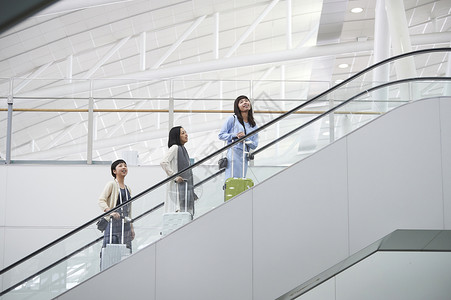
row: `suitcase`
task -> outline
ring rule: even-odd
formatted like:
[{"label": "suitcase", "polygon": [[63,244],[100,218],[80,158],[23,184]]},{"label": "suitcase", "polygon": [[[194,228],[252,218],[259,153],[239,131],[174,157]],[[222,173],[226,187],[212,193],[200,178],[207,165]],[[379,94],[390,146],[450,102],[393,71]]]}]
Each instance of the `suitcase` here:
[{"label": "suitcase", "polygon": [[112,231],[113,223],[112,221],[113,217],[110,217],[110,225],[109,232],[110,236],[109,241],[110,243],[106,245],[106,247],[101,249],[101,262],[100,267],[101,271],[106,269],[115,264],[119,262],[130,255],[130,249],[126,247],[126,244],[124,244],[124,218],[121,218],[122,222],[121,244],[111,244],[112,238]]},{"label": "suitcase", "polygon": [[[187,211],[187,199],[188,189],[187,191],[188,184],[185,180],[185,203],[184,212],[179,212],[163,213],[163,221],[161,235],[164,236],[168,234],[178,228],[192,221],[193,217],[190,212]],[[178,201],[179,199],[178,185],[176,188],[176,197]]]},{"label": "suitcase", "polygon": [[[243,164],[242,177],[240,178],[234,178],[236,177],[229,178],[225,181],[224,196],[224,201],[227,201],[232,198],[250,188],[254,186],[253,180],[249,178],[245,178],[245,154],[250,153],[245,151],[245,141],[243,141],[243,161],[242,166]],[[234,175],[233,168],[233,151],[232,149],[231,168],[231,174]]]}]

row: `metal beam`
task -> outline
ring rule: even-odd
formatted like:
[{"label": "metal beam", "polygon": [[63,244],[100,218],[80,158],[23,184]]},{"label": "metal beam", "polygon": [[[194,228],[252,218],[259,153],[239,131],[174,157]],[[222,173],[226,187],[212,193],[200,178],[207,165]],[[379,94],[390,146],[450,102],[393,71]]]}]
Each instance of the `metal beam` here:
[{"label": "metal beam", "polygon": [[170,56],[185,39],[194,31],[197,27],[206,17],[206,15],[205,15],[198,18],[182,35],[166,52],[151,68],[151,69],[155,69],[159,68],[164,61]]},{"label": "metal beam", "polygon": [[286,29],[287,49],[291,49],[292,47],[292,0],[286,0]]},{"label": "metal beam", "polygon": [[[373,41],[368,41],[364,42],[352,42],[309,47],[305,48],[288,50],[277,52],[251,55],[218,60],[213,60],[184,65],[180,65],[117,76],[110,77],[111,80],[102,80],[102,82],[96,83],[96,88],[107,88],[125,84],[133,83],[137,80],[156,80],[219,70],[272,63],[281,63],[296,60],[308,59],[353,53],[369,51],[373,50]],[[448,43],[451,39],[451,32],[424,34],[412,36],[412,43],[418,45],[425,44]],[[50,88],[42,88],[19,95],[26,97],[46,97],[61,96],[67,94],[68,90],[68,85],[61,85],[61,86]],[[72,95],[77,93],[86,92],[86,82],[70,84],[70,90]]]},{"label": "metal beam", "polygon": [[50,62],[46,64],[41,66],[24,80],[16,87],[15,87],[13,91],[13,95],[14,95],[19,92],[30,83],[34,79],[47,69],[49,66],[53,64],[53,62]]},{"label": "metal beam", "polygon": [[140,35],[140,40],[139,38],[140,44],[140,70],[143,71],[146,69],[146,32],[142,32]]},{"label": "metal beam", "polygon": [[218,59],[219,57],[219,13],[217,12],[213,15],[214,19],[214,23],[213,38],[213,55],[214,59]]},{"label": "metal beam", "polygon": [[118,51],[130,38],[132,36],[128,36],[119,41],[116,45],[112,48],[97,62],[95,66],[90,69],[82,78],[85,79],[89,79],[100,67]]},{"label": "metal beam", "polygon": [[61,132],[53,139],[46,145],[43,147],[40,148],[44,149],[50,149],[57,145],[65,136],[69,134],[71,130],[78,126],[81,122],[77,122],[79,123],[75,123],[67,127]]},{"label": "metal beam", "polygon": [[274,66],[272,66],[266,70],[260,77],[253,86],[254,93],[255,91],[262,83],[262,82],[266,80],[271,73],[273,72],[276,67]]},{"label": "metal beam", "polygon": [[229,50],[225,56],[225,58],[229,58],[252,32],[263,19],[272,9],[279,1],[280,0],[273,0],[265,9],[260,15],[249,27],[238,40]]},{"label": "metal beam", "polygon": [[68,56],[66,60],[67,65],[66,76],[68,80],[69,78],[69,82],[72,82],[73,72],[73,56],[72,54]]},{"label": "metal beam", "polygon": [[[112,130],[108,132],[107,137],[110,138],[129,120],[133,117],[134,117],[134,112],[131,112],[121,118],[120,122],[115,125]],[[141,109],[146,102],[147,101],[142,101],[136,105],[135,109],[137,110]]]}]

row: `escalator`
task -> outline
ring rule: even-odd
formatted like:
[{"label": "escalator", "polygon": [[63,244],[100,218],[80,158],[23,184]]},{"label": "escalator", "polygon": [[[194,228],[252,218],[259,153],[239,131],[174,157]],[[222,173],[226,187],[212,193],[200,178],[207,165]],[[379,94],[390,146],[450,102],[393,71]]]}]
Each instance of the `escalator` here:
[{"label": "escalator", "polygon": [[296,300],[308,299],[312,300],[319,299],[323,300],[342,299],[352,300],[363,299],[447,299],[451,293],[451,287],[447,283],[451,282],[451,230],[396,230],[346,259],[281,296],[277,300]]},{"label": "escalator", "polygon": [[[451,77],[427,77],[397,78],[393,66],[413,58],[419,68],[427,68],[429,64],[434,64],[448,56],[451,48],[442,48],[417,51],[395,57],[374,65],[358,73],[347,80],[296,107],[285,114],[269,122],[243,139],[255,134],[259,134],[259,147],[252,153],[255,157],[248,168],[248,177],[254,180],[256,187],[302,160],[307,158],[379,117],[400,106],[420,99],[450,96]],[[52,299],[70,290],[100,273],[99,257],[102,241],[102,237],[95,227],[97,217],[44,247],[0,271],[2,285],[0,299]],[[136,237],[133,243],[134,254],[127,260],[131,260],[140,255],[143,250],[157,247],[155,242],[169,243],[175,238],[177,232],[161,240],[160,231],[163,204],[160,200],[165,198],[166,183],[174,179],[179,174],[175,174],[132,198],[132,214]],[[229,148],[242,140],[238,140],[232,144],[217,151],[190,166],[197,180],[195,188],[203,201],[197,204],[195,220],[187,226],[201,226],[205,215],[215,211],[232,209],[233,205],[224,205],[222,186],[223,182],[222,170],[218,170],[217,162]],[[376,83],[372,80],[379,71],[388,65],[393,74],[390,82]],[[159,299],[157,291],[154,298]]]}]

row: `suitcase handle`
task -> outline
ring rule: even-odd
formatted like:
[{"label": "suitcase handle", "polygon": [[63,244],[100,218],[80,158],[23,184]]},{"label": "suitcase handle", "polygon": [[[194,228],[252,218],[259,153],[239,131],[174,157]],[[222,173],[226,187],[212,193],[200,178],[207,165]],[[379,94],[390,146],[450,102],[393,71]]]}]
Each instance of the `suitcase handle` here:
[{"label": "suitcase handle", "polygon": [[[246,144],[251,144],[252,142],[253,141],[248,141],[244,140],[242,141],[243,145],[243,149],[242,162],[242,178],[246,177],[245,176],[245,153],[250,154],[250,151],[246,151]],[[232,152],[231,157],[231,173],[233,178],[234,172],[233,173],[234,168],[233,166],[234,158],[233,160],[234,153],[233,148],[230,148],[231,152]]]},{"label": "suitcase handle", "polygon": [[[188,189],[187,191],[188,183],[186,179],[183,179],[183,181],[185,184],[185,212],[187,212],[187,197]],[[182,184],[181,183],[177,183],[176,188],[176,198],[179,203],[180,203],[180,197],[179,188],[178,184]]]},{"label": "suitcase handle", "polygon": [[[130,218],[126,217],[121,216],[121,222],[122,220],[121,229],[122,229],[121,236],[121,244],[124,244],[124,226],[126,218],[128,219]],[[109,235],[109,244],[112,244],[112,233],[113,221],[114,217],[111,216],[109,222],[110,222]],[[131,220],[127,220],[128,222]]]}]

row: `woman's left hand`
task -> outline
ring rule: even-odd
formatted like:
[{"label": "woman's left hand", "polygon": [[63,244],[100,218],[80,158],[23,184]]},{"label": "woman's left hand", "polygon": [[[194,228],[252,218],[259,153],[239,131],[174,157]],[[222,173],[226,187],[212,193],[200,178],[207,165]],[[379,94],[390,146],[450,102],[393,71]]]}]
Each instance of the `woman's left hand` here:
[{"label": "woman's left hand", "polygon": [[243,138],[241,137],[245,136],[244,132],[238,132],[236,136],[239,138]]}]

